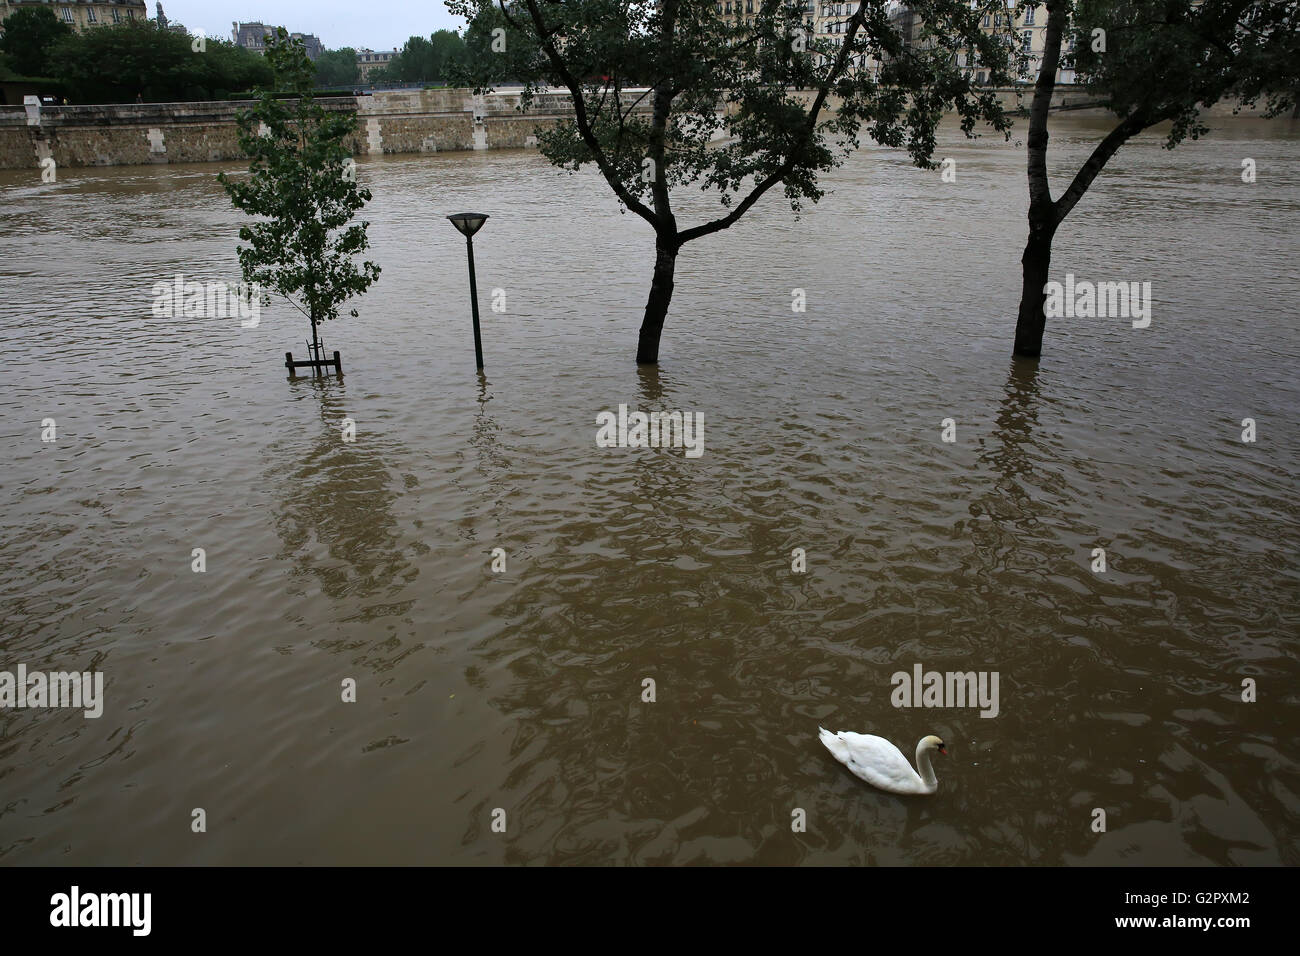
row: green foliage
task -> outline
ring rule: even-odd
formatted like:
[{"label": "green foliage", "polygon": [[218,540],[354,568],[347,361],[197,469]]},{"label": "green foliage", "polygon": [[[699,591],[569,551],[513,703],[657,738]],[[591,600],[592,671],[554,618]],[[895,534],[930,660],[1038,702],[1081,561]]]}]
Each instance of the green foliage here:
[{"label": "green foliage", "polygon": [[458,85],[475,86],[484,81],[496,82],[513,81],[518,77],[508,74],[508,63],[493,59],[500,55],[492,50],[493,30],[509,28],[504,15],[499,6],[489,3],[483,3],[472,6],[473,17],[469,20],[464,36],[465,54],[450,79]]},{"label": "green foliage", "polygon": [[465,40],[455,31],[441,29],[432,34],[430,39],[433,56],[433,64],[434,76],[430,79],[447,80],[454,70],[460,68],[467,62],[468,56]]},{"label": "green foliage", "polygon": [[410,37],[401,50],[382,70],[373,71],[372,77],[379,82],[416,82],[445,81],[463,65],[467,57],[465,42],[455,31],[439,30],[428,39],[417,36]]},{"label": "green foliage", "polygon": [[262,57],[230,41],[207,38],[205,52],[199,55],[207,58],[199,65],[200,89],[214,98],[230,91],[253,88],[270,83],[272,79],[272,68]]},{"label": "green foliage", "polygon": [[41,92],[50,92],[61,91],[60,87],[52,77],[36,77],[22,74],[13,69],[10,59],[4,54],[0,52],[0,82],[22,82],[36,84],[41,88]]},{"label": "green foliage", "polygon": [[[1200,110],[1224,99],[1250,106],[1264,99],[1267,114],[1275,116],[1294,106],[1300,77],[1300,2],[1294,0],[1164,0],[1078,0],[1073,5],[1074,64],[1081,80],[1121,116],[1174,121],[1166,144],[1170,149],[1189,136],[1196,140],[1208,130],[1200,120]],[[1105,29],[1105,50],[1094,49],[1093,29]]]},{"label": "green foliage", "polygon": [[0,52],[6,56],[8,67],[17,74],[29,76],[46,75],[50,52],[58,41],[73,34],[71,28],[59,19],[49,7],[25,7],[18,9],[3,21],[4,34],[0,39]]},{"label": "green foliage", "polygon": [[346,86],[356,84],[359,74],[356,49],[346,47],[341,49],[324,51],[316,62],[316,83],[321,86]]},{"label": "green foliage", "polygon": [[[817,176],[839,165],[865,134],[878,143],[907,149],[916,165],[931,168],[936,126],[947,110],[955,110],[968,136],[980,120],[1005,133],[1010,126],[992,92],[975,88],[955,62],[959,51],[969,50],[972,61],[1005,83],[1008,56],[1005,44],[978,28],[984,9],[1004,9],[1001,0],[915,0],[910,5],[929,27],[919,44],[908,45],[890,18],[890,0],[858,0],[844,34],[816,40],[806,35],[803,0],[757,0],[748,26],[736,27],[722,17],[714,0],[572,0],[561,4],[522,0],[503,10],[492,0],[447,0],[449,10],[468,19],[473,85],[484,90],[511,78],[526,82],[525,104],[547,90],[569,91],[581,103],[575,120],[538,132],[541,151],[554,165],[571,170],[595,162],[624,205],[683,242],[728,226],[768,189],[779,185],[793,210],[824,195]],[[729,215],[678,234],[668,201],[670,190],[693,184],[715,193]],[[504,50],[493,51],[491,29],[504,25]],[[642,174],[648,158],[657,174],[650,181]],[[632,109],[652,103],[653,116]],[[643,83],[650,91],[629,92]]]},{"label": "green foliage", "polygon": [[250,177],[235,182],[223,173],[217,176],[237,208],[259,219],[241,228],[238,252],[244,281],[286,297],[311,319],[313,334],[320,322],[336,317],[343,302],[364,292],[378,277],[381,269],[369,260],[358,265],[354,257],[368,248],[367,222],[348,225],[372,195],[356,183],[347,142],[358,126],[355,112],[329,110],[314,101],[311,93],[316,71],[299,41],[293,41],[281,27],[268,41],[265,56],[274,73],[276,88],[300,94],[293,100],[277,99],[271,90],[261,90],[255,107],[239,114],[240,145],[250,158]]},{"label": "green foliage", "polygon": [[53,45],[50,60],[53,75],[63,83],[74,100],[88,103],[133,102],[138,94],[147,101],[164,102],[223,98],[227,93],[270,82],[270,67],[262,58],[228,41],[205,39],[202,50],[195,50],[195,39],[180,32],[162,31],[148,21],[128,21],[118,24],[98,27],[81,34],[69,34]]}]

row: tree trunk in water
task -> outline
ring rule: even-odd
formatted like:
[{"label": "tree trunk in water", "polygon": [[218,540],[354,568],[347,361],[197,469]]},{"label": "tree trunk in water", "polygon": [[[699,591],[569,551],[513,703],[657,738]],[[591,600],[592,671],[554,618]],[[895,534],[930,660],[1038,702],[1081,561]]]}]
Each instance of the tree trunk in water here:
[{"label": "tree trunk in water", "polygon": [[1013,349],[1014,356],[1040,357],[1045,324],[1044,305],[1044,286],[1048,279],[1052,239],[1063,215],[1051,198],[1047,166],[1048,121],[1060,58],[1061,44],[1071,5],[1067,0],[1047,0],[1048,21],[1046,27],[1043,53],[1031,108],[1027,143],[1029,203],[1029,236],[1022,258],[1022,290]]},{"label": "tree trunk in water", "polygon": [[1031,227],[1030,233],[1022,258],[1022,290],[1013,351],[1014,355],[1038,358],[1041,354],[1045,323],[1044,301],[1045,297],[1044,286],[1048,282],[1053,238],[1055,230],[1036,225]]},{"label": "tree trunk in water", "polygon": [[675,245],[658,240],[656,244],[656,260],[650,293],[645,308],[642,325],[640,329],[636,362],[640,364],[657,364],[661,333],[673,292],[675,265],[678,249]]}]

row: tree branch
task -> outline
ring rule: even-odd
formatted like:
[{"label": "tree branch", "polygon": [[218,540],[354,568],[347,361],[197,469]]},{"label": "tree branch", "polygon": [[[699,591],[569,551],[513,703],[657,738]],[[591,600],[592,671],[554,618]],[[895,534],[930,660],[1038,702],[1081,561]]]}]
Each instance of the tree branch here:
[{"label": "tree branch", "polygon": [[561,80],[571,93],[575,111],[575,122],[582,140],[592,152],[595,161],[608,183],[625,206],[640,216],[658,229],[658,221],[655,213],[631,194],[619,178],[615,169],[596,138],[587,114],[587,110],[580,83],[573,75],[555,47],[553,39],[554,32],[547,29],[536,0],[525,0],[528,9],[544,51]]},{"label": "tree branch", "polygon": [[[676,222],[671,210],[671,204],[667,182],[666,155],[666,133],[673,95],[672,89],[657,86],[655,90],[652,122],[649,137],[649,152],[653,164],[651,190],[657,219],[656,230],[676,238]],[[679,0],[662,0],[661,8],[660,53],[672,63],[672,50]]]},{"label": "tree branch", "polygon": [[[1045,36],[1045,46],[1031,106],[1029,130],[1027,141],[1028,162],[1027,171],[1030,205],[1029,213],[1031,224],[1048,220],[1054,212],[1046,163],[1047,148],[1049,137],[1047,126],[1051,102],[1055,88],[1064,28],[1069,17],[1069,3],[1062,0],[1047,0],[1048,19]],[[1054,228],[1056,223],[1049,223]]]},{"label": "tree branch", "polygon": [[[742,217],[762,195],[788,175],[794,166],[795,156],[793,151],[779,168],[758,184],[728,215],[683,231],[678,236],[680,245],[728,228]],[[848,21],[851,25],[831,70],[824,78],[805,121],[805,135],[811,137],[815,135],[818,117],[832,86],[846,68],[857,32],[865,23],[865,11],[868,0],[859,0],[858,9]]]},{"label": "tree branch", "polygon": [[1136,112],[1127,117],[1096,146],[1086,162],[1078,171],[1067,190],[1053,205],[1054,225],[1060,224],[1078,202],[1109,160],[1127,140],[1168,117],[1158,115],[1153,116],[1144,112]]}]

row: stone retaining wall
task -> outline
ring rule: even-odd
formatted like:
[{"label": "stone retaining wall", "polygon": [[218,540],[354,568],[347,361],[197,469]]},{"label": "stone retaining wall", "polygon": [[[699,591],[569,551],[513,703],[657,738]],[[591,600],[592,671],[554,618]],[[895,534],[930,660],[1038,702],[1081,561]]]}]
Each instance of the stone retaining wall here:
[{"label": "stone retaining wall", "polygon": [[[36,168],[48,156],[60,167],[223,161],[241,158],[235,115],[250,104],[239,102],[43,107],[38,111],[27,108],[0,107],[0,168]],[[350,145],[354,155],[426,152],[535,147],[535,130],[570,115],[567,97],[549,96],[525,116],[517,111],[519,96],[506,93],[475,98],[469,90],[429,90],[379,93],[369,96],[323,98],[318,101],[330,109],[357,113],[358,131]]]},{"label": "stone retaining wall", "polygon": [[[234,116],[250,104],[242,102],[42,107],[0,107],[0,169],[36,168],[49,156],[60,167],[225,161],[241,159]],[[350,145],[354,155],[409,153],[535,147],[537,129],[573,115],[567,94],[551,93],[539,96],[528,114],[518,112],[519,94],[503,92],[478,97],[463,88],[382,92],[366,96],[320,98],[327,109],[356,112],[360,126]],[[1096,101],[1084,91],[1065,89],[1053,96],[1053,109],[1087,107]],[[1028,107],[1032,89],[998,91],[1005,108]],[[643,99],[638,109],[649,111],[649,99]]]}]

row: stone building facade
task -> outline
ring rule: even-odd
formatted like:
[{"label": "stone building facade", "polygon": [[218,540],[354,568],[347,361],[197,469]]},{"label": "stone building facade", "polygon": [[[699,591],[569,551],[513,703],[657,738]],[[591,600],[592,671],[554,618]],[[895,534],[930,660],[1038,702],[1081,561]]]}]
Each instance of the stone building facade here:
[{"label": "stone building facade", "polygon": [[367,82],[373,72],[387,65],[397,54],[397,50],[379,51],[374,51],[364,48],[357,52],[358,78],[363,82]]},{"label": "stone building facade", "polygon": [[[244,23],[237,21],[233,23],[232,38],[235,44],[259,55],[264,55],[266,46],[266,37],[275,33],[277,27],[256,21]],[[308,58],[315,62],[324,51],[323,43],[315,35],[291,32],[288,37],[302,41]]]},{"label": "stone building facade", "polygon": [[0,33],[3,28],[3,20],[18,10],[26,8],[43,7],[52,11],[56,17],[78,32],[132,20],[144,21],[149,19],[145,0],[52,0],[0,0]]}]

